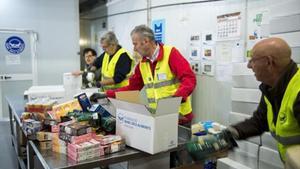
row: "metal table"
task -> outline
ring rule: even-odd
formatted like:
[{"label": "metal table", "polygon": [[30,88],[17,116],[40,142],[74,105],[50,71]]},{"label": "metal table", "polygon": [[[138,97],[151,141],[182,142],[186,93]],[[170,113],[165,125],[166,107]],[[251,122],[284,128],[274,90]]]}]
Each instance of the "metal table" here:
[{"label": "metal table", "polygon": [[[150,160],[153,159],[160,159],[162,156],[167,155],[171,152],[177,150],[182,149],[184,144],[188,138],[191,132],[187,128],[179,127],[179,132],[182,133],[182,137],[179,137],[178,147],[164,152],[153,155],[148,154],[132,148],[128,147],[123,151],[107,155],[92,159],[87,160],[80,162],[76,162],[68,158],[67,155],[54,152],[50,150],[40,150],[34,141],[25,139],[27,146],[27,168],[44,168],[48,169],[69,168],[91,168],[95,167],[104,166],[111,164],[127,161],[136,161],[140,159]],[[23,97],[19,96],[6,96],[9,106],[9,111],[11,130],[13,146],[15,147],[19,161],[19,168],[26,168],[24,159],[26,159],[26,156],[20,154],[20,151],[22,144],[20,141],[20,137],[26,138],[22,129],[22,124],[20,121],[20,117],[24,109],[25,103]]]},{"label": "metal table", "polygon": [[9,117],[11,133],[12,144],[15,150],[17,156],[18,162],[18,168],[26,169],[26,155],[25,150],[26,152],[26,146],[27,142],[26,141],[26,137],[23,132],[22,129],[22,124],[20,120],[20,115],[24,112],[24,108],[25,102],[23,97],[19,96],[6,96],[6,99],[8,103],[9,111]]}]

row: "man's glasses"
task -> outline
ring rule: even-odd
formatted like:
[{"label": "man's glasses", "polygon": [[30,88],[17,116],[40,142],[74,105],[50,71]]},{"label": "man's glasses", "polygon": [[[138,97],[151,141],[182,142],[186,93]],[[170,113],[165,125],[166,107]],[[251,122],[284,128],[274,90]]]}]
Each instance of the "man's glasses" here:
[{"label": "man's glasses", "polygon": [[266,58],[266,56],[262,56],[258,57],[252,57],[248,62],[249,64],[254,63],[259,60]]}]

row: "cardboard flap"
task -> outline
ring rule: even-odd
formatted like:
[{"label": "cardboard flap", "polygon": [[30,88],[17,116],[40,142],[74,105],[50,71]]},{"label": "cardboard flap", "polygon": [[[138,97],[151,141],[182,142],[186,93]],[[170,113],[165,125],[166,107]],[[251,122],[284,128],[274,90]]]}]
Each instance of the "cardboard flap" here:
[{"label": "cardboard flap", "polygon": [[178,113],[180,104],[181,104],[182,97],[172,97],[170,98],[160,99],[157,104],[157,107],[155,115],[156,116],[164,115],[169,114]]},{"label": "cardboard flap", "polygon": [[141,103],[140,100],[140,95],[138,90],[134,90],[136,91],[124,91],[116,92],[116,97],[119,101],[120,100],[126,101],[132,103],[137,103],[137,104]]},{"label": "cardboard flap", "polygon": [[133,112],[136,112],[141,114],[145,114],[146,115],[151,116],[150,112],[149,112],[145,106],[146,105],[141,104],[133,103],[128,102],[115,99],[109,98],[109,99],[116,108],[117,109],[121,109]]}]

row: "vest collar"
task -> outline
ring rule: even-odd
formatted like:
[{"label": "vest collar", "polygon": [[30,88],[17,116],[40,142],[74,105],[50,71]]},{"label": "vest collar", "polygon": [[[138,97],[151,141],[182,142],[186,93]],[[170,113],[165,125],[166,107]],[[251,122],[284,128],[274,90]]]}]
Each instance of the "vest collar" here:
[{"label": "vest collar", "polygon": [[[114,54],[108,56],[111,58],[122,48],[120,45],[119,45],[117,45],[116,52],[115,50]],[[107,52],[106,54],[108,54]]]},{"label": "vest collar", "polygon": [[[159,61],[163,59],[163,54],[164,54],[163,50],[163,46],[164,46],[162,43],[158,43],[159,47],[159,52],[156,60]],[[147,62],[149,59],[147,57],[143,57],[142,60],[142,62]]]},{"label": "vest collar", "polygon": [[[289,82],[293,76],[294,76],[298,69],[297,64],[293,61],[291,61],[284,72],[281,74],[280,78],[277,83],[273,88],[267,85],[262,83],[259,87],[262,92],[268,99],[272,98],[277,97],[282,98],[284,94],[286,88]],[[274,99],[270,99],[272,100]]]}]

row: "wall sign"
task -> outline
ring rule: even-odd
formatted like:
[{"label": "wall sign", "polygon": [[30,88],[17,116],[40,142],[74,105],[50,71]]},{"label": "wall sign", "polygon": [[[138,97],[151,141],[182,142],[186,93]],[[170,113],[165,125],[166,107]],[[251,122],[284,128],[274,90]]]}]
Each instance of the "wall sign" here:
[{"label": "wall sign", "polygon": [[152,23],[152,30],[154,31],[155,39],[157,42],[161,43],[165,43],[165,19],[162,19],[158,20],[153,20]]},{"label": "wall sign", "polygon": [[5,48],[6,46],[7,51],[13,54],[18,54],[22,53],[25,47],[25,43],[24,42],[20,37],[16,36],[12,36],[8,38],[5,43]]}]

